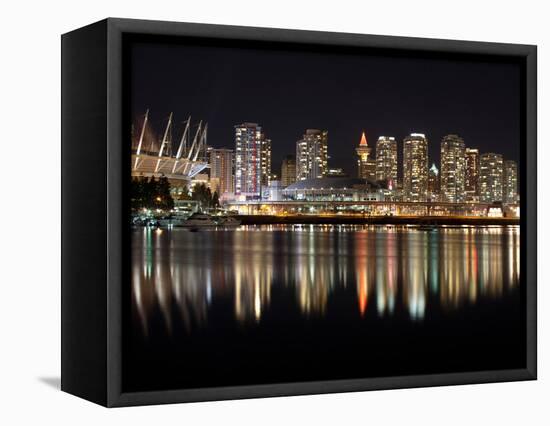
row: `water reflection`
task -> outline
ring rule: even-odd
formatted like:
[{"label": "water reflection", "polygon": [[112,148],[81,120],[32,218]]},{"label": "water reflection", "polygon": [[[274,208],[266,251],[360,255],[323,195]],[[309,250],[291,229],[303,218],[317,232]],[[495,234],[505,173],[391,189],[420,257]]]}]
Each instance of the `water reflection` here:
[{"label": "water reflection", "polygon": [[445,228],[430,232],[420,231],[405,227],[307,226],[288,226],[241,227],[233,231],[216,230],[193,233],[183,230],[168,231],[144,229],[135,230],[133,235],[132,292],[134,317],[146,337],[150,332],[151,322],[161,316],[164,330],[171,335],[176,324],[189,332],[195,327],[205,327],[210,317],[219,312],[230,312],[230,319],[251,327],[272,309],[297,311],[304,317],[324,317],[334,300],[339,300],[338,309],[355,312],[359,317],[389,317],[402,310],[412,321],[421,321],[434,307],[452,312],[483,299],[497,298],[519,284],[519,227]]}]

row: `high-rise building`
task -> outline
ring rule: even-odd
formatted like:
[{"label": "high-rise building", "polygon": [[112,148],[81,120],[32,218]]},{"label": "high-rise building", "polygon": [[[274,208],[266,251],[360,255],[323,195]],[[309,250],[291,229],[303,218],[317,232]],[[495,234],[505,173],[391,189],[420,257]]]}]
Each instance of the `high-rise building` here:
[{"label": "high-rise building", "polygon": [[428,172],[428,196],[427,194],[428,201],[435,202],[440,201],[440,188],[439,171],[434,162]]},{"label": "high-rise building", "polygon": [[472,148],[466,148],[465,153],[466,168],[465,181],[465,200],[469,202],[475,202],[479,201],[479,150]]},{"label": "high-rise building", "polygon": [[197,158],[201,161],[208,163],[210,158],[210,154],[213,148],[213,147],[206,144],[205,143],[199,151],[198,156]]},{"label": "high-rise building", "polygon": [[313,178],[321,178],[326,176],[328,168],[328,131],[324,130],[311,129],[307,129],[301,140],[297,141],[296,148],[296,176],[297,180],[303,180]]},{"label": "high-rise building", "polygon": [[281,182],[283,187],[286,187],[297,181],[296,180],[296,160],[294,155],[287,155],[283,160],[281,170]]},{"label": "high-rise building", "polygon": [[465,147],[464,140],[457,135],[451,134],[443,137],[441,144],[441,172],[440,179],[441,201],[448,202],[464,202],[465,198],[466,159],[465,154]]},{"label": "high-rise building", "polygon": [[479,179],[480,201],[486,203],[499,202],[503,200],[503,159],[502,155],[493,153],[486,153],[481,155],[480,156],[480,175]]},{"label": "high-rise building", "polygon": [[427,197],[428,167],[428,141],[424,134],[418,133],[412,133],[404,139],[403,156],[403,201],[416,202],[426,201]]},{"label": "high-rise building", "polygon": [[376,148],[376,180],[381,181],[389,181],[393,186],[397,184],[398,167],[397,154],[397,142],[394,137],[380,136],[377,141]]},{"label": "high-rise building", "polygon": [[262,136],[261,167],[261,184],[267,186],[268,186],[272,176],[271,169],[271,140],[263,137]]},{"label": "high-rise building", "polygon": [[509,203],[513,204],[518,202],[518,177],[517,162],[510,160],[504,161],[503,180],[504,178],[503,187],[503,200],[505,203]]},{"label": "high-rise building", "polygon": [[230,193],[234,192],[233,154],[234,156],[234,150],[222,148],[213,148],[210,152],[210,174],[211,182],[216,182],[217,178],[217,188],[210,188],[214,191],[218,192],[219,196],[225,193]]},{"label": "high-rise building", "polygon": [[[270,141],[267,143],[260,124],[246,122],[235,126],[235,194],[251,198],[260,198],[262,189],[262,182],[269,182],[269,177],[265,177],[271,166],[270,153]],[[269,154],[269,159],[265,158]]]},{"label": "high-rise building", "polygon": [[374,158],[371,154],[372,150],[368,145],[366,137],[365,132],[363,132],[361,137],[359,146],[355,149],[358,156],[357,167],[358,173],[358,177],[362,179],[367,179],[372,181],[376,181],[376,162]]}]

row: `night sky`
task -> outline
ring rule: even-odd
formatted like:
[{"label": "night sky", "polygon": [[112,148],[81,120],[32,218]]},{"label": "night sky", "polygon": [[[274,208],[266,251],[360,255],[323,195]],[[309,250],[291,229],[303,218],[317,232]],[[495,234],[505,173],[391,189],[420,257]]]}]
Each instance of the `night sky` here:
[{"label": "night sky", "polygon": [[438,167],[441,137],[453,132],[464,138],[467,147],[477,147],[482,152],[496,152],[519,162],[521,137],[520,130],[520,65],[514,63],[399,57],[287,50],[266,50],[245,48],[137,42],[132,45],[131,62],[131,113],[135,123],[149,109],[152,128],[160,137],[171,110],[178,127],[173,139],[178,140],[183,128],[181,124],[190,114],[195,125],[201,119],[209,124],[208,145],[234,149],[234,125],[247,121],[261,124],[268,138],[272,140],[273,172],[279,174],[281,159],[288,154],[295,154],[295,144],[307,128],[327,129],[329,133],[329,167],[343,167],[351,176],[355,174],[356,161],[355,148],[359,143],[361,132],[365,130],[370,147],[374,148],[378,135],[393,136],[398,140],[399,169],[401,175],[402,153],[402,139],[411,132],[425,133],[429,141],[430,164],[435,161]]}]

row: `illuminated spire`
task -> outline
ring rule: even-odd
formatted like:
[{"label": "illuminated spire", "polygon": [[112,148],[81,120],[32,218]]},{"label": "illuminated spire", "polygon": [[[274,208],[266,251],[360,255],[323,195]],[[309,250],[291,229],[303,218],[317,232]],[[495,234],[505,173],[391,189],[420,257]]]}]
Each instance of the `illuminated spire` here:
[{"label": "illuminated spire", "polygon": [[367,143],[367,139],[365,133],[366,132],[362,132],[361,140],[360,142],[360,146],[365,146],[369,145]]}]

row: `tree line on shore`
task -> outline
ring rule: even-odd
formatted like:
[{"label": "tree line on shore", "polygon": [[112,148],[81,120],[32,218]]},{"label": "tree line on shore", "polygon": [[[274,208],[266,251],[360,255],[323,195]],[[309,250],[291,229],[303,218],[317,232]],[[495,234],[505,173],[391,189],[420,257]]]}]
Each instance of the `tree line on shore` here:
[{"label": "tree line on shore", "polygon": [[[155,210],[170,210],[174,208],[174,198],[171,191],[171,187],[170,183],[166,177],[161,177],[157,179],[154,177],[134,177],[131,181],[130,197],[132,210],[148,209]],[[217,192],[212,192],[204,183],[194,185],[190,195],[186,187],[181,194],[176,195],[176,199],[181,200],[191,200],[198,201],[203,208],[215,208],[219,207],[219,197]]]}]

